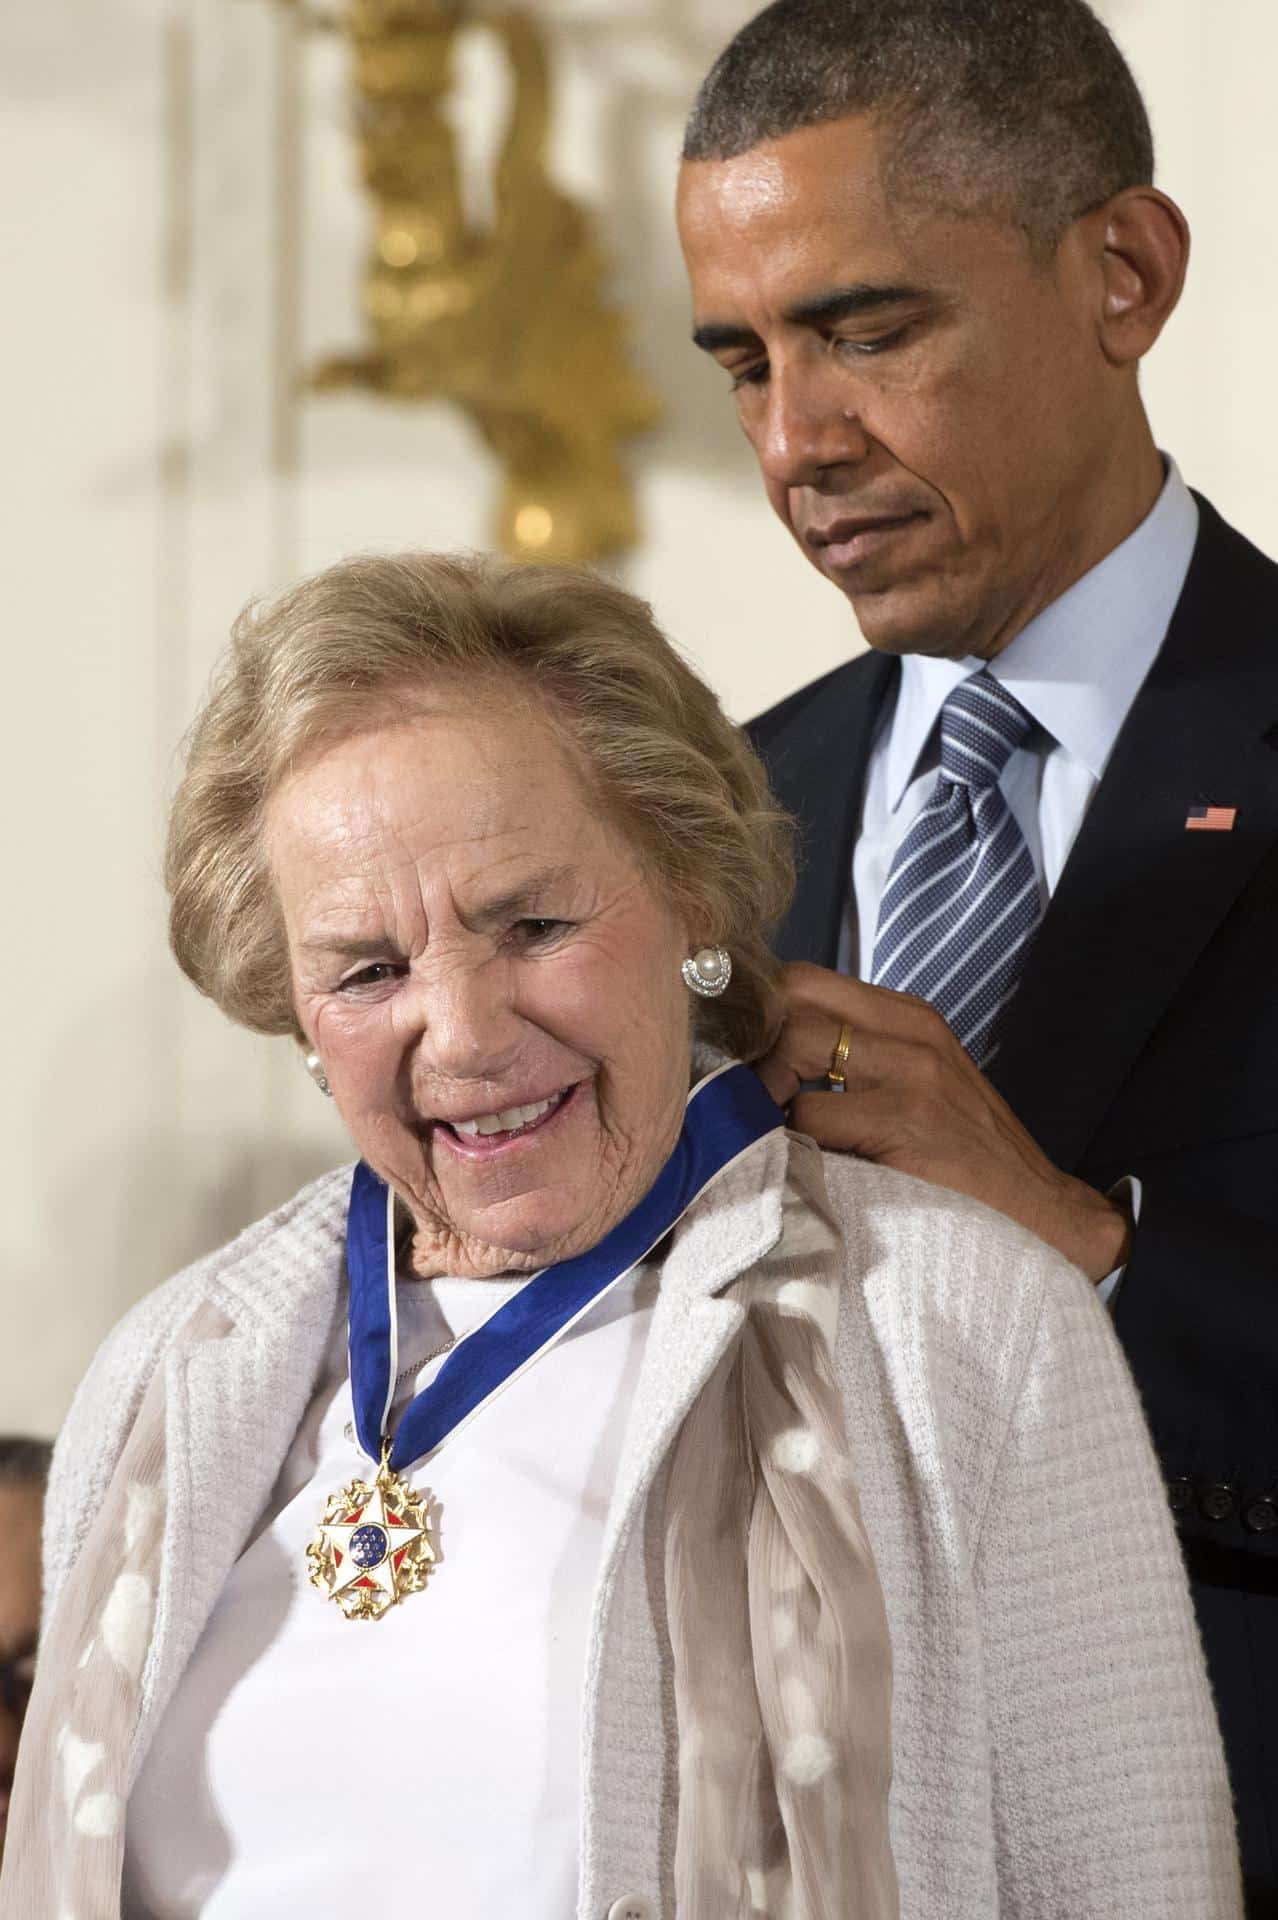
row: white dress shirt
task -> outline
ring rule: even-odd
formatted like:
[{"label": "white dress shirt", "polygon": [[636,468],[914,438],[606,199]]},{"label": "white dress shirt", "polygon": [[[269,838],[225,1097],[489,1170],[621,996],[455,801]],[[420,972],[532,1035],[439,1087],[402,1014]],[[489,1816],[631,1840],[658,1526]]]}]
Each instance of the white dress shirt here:
[{"label": "white dress shirt", "polygon": [[[1160,650],[1189,568],[1198,532],[1198,509],[1174,462],[1166,457],[1166,481],[1152,511],[1132,534],[1031,622],[994,661],[903,656],[896,698],[886,704],[870,753],[839,958],[840,969],[870,980],[879,909],[894,854],[933,793],[940,764],[940,716],[945,700],[959,683],[984,668],[1020,702],[1035,723],[1010,757],[999,784],[1024,837],[1036,869],[1044,909],[1053,894],[1128,713]],[[1138,1215],[1139,1183],[1129,1182],[1124,1197]],[[1118,1274],[1102,1283],[1102,1298],[1110,1299]]]},{"label": "white dress shirt", "polygon": [[[376,1622],[351,1622],[308,1582],[304,1549],[316,1531],[327,1494],[372,1470],[354,1441],[344,1319],[261,1522],[232,1570],[156,1735],[128,1804],[123,1920],[262,1920],[263,1915],[433,1913],[455,1920],[562,1920],[576,1910],[579,1861],[581,1695],[603,1529],[657,1288],[655,1269],[643,1265],[592,1307],[572,1331],[484,1409],[479,1423],[406,1478],[439,1501],[438,1564],[427,1585]],[[443,1357],[425,1358],[503,1304],[522,1283],[447,1279],[399,1286],[400,1360],[427,1362],[401,1382],[405,1399],[435,1376]]]},{"label": "white dress shirt", "polygon": [[879,907],[894,853],[931,796],[940,766],[939,714],[947,697],[962,681],[984,668],[1018,700],[1036,723],[1011,755],[999,784],[1028,844],[1047,906],[1133,702],[1155,661],[1184,585],[1197,535],[1199,510],[1174,463],[1168,460],[1165,486],[1149,515],[1129,537],[1031,622],[993,662],[904,655],[896,699],[883,713],[870,755],[852,873],[852,887],[839,967],[870,979]]}]

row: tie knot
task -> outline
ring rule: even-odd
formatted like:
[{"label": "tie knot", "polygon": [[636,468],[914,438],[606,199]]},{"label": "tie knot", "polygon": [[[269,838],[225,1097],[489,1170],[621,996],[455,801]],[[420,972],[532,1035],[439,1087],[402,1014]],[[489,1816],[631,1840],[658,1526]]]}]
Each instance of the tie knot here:
[{"label": "tie knot", "polygon": [[1021,743],[1031,724],[1031,716],[1008,691],[983,670],[961,683],[945,701],[941,716],[941,774],[947,780],[976,790],[996,785],[1013,751]]}]

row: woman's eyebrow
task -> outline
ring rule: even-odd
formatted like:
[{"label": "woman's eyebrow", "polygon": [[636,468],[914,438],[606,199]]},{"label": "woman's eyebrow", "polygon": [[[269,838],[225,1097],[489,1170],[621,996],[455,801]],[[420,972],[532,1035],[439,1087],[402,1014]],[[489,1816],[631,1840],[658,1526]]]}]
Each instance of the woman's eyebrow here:
[{"label": "woman's eyebrow", "polygon": [[[551,889],[575,878],[575,869],[566,864],[555,864],[538,870],[502,892],[482,900],[462,915],[467,926],[486,929],[524,915],[534,915],[544,894]],[[300,952],[342,959],[383,958],[396,949],[396,942],[386,933],[370,936],[334,932],[314,934],[298,942]]]},{"label": "woman's eyebrow", "polygon": [[545,867],[527,876],[515,885],[498,895],[488,898],[467,913],[466,917],[468,925],[486,927],[534,913],[543,895],[551,889],[574,878],[574,869],[564,863]]},{"label": "woman's eyebrow", "polygon": [[382,957],[396,944],[385,934],[378,936],[344,936],[340,934],[316,934],[300,942],[300,951],[340,957],[344,959]]}]

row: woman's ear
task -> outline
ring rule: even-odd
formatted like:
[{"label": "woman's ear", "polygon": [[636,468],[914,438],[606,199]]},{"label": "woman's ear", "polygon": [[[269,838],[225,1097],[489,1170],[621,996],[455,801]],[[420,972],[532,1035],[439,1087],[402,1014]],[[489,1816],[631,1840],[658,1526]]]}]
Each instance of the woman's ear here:
[{"label": "woman's ear", "polygon": [[1087,218],[1095,224],[1094,244],[1099,246],[1101,305],[1098,321],[1100,343],[1108,361],[1117,367],[1136,363],[1153,347],[1181,297],[1190,253],[1190,233],[1184,214],[1170,198],[1150,186],[1124,190]]}]

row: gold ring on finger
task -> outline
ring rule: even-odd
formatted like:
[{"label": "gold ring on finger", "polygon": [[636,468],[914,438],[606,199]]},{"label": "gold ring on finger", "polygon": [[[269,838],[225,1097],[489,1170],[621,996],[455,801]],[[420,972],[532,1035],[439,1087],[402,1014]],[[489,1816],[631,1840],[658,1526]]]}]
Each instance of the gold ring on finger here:
[{"label": "gold ring on finger", "polygon": [[845,1022],[841,1026],[838,1038],[826,1076],[828,1084],[832,1090],[843,1090],[845,1086],[845,1073],[851,1045],[853,1029],[849,1023]]}]

